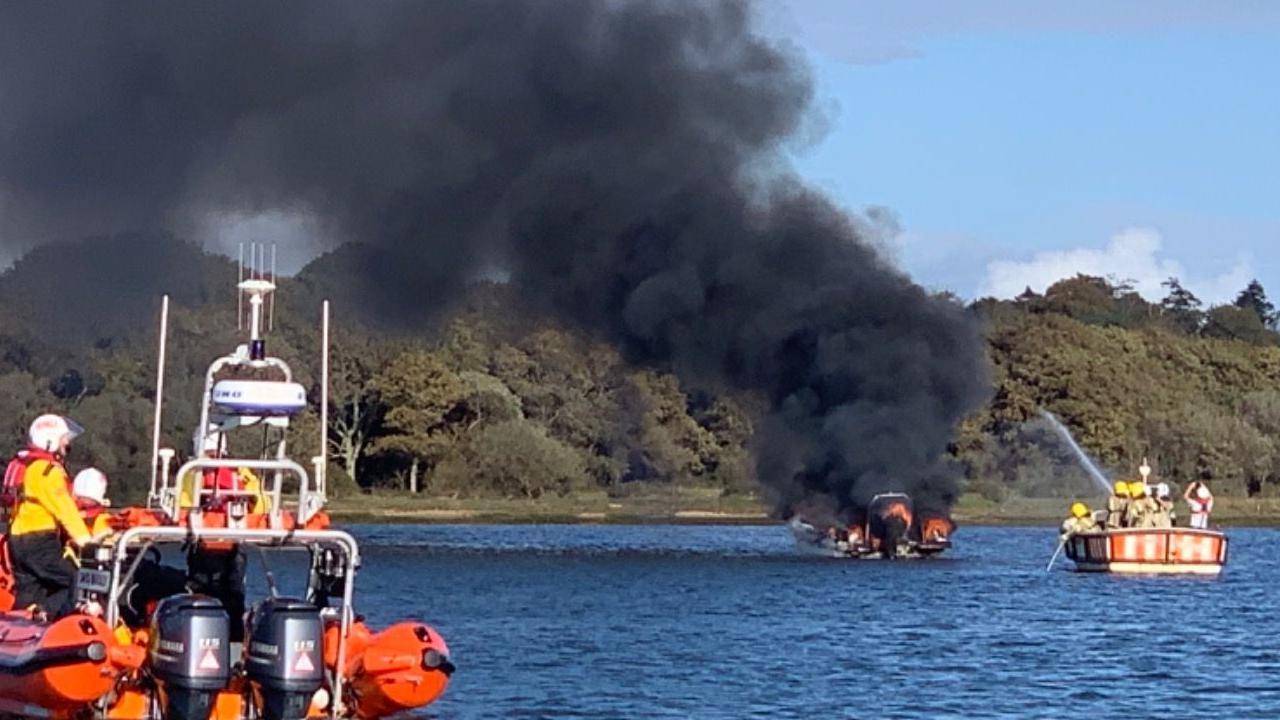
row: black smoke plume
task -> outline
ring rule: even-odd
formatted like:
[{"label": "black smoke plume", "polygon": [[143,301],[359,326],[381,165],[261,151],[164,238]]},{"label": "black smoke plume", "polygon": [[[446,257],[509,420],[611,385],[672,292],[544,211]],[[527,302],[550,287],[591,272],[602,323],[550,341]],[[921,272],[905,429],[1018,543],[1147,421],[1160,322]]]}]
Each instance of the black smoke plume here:
[{"label": "black smoke plume", "polygon": [[381,247],[395,270],[361,285],[382,290],[404,309],[432,304],[487,268],[502,267],[526,297],[611,336],[640,361],[669,365],[692,382],[726,383],[762,392],[771,409],[758,434],[757,471],[785,514],[802,507],[846,514],[881,489],[907,489],[922,504],[947,505],[955,491],[941,460],[955,424],[985,398],[985,366],[978,332],[955,304],[932,297],[883,260],[847,216],[788,172],[783,153],[808,126],[814,90],[803,62],[753,31],[750,7],[736,2],[609,2],[605,0],[263,3],[256,0],[182,4],[127,1],[108,3],[7,3],[0,6],[0,227],[9,250],[80,233],[175,228],[218,211],[284,210],[310,216],[335,236]]}]

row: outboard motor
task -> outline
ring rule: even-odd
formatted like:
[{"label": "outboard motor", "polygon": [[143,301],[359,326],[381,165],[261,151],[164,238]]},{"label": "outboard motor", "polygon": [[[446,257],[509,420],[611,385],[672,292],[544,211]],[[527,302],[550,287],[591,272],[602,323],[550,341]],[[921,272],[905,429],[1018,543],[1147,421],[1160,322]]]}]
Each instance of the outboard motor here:
[{"label": "outboard motor", "polygon": [[230,676],[229,635],[229,619],[220,602],[213,598],[200,595],[174,595],[159,602],[152,617],[149,648],[151,673],[156,682],[163,709],[163,717],[175,720],[207,720],[214,705],[218,692],[226,687]]},{"label": "outboard motor", "polygon": [[323,627],[319,607],[300,600],[285,598],[274,598],[262,601],[251,613],[248,651],[246,655],[245,673],[261,702],[260,713],[265,720],[302,720],[306,717],[316,691],[321,688],[324,677],[322,650]]}]

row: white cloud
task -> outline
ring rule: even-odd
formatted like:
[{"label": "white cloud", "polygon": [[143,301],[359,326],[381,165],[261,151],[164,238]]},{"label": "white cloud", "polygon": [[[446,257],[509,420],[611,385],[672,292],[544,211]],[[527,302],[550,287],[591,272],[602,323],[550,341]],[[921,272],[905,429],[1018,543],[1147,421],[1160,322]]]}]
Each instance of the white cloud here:
[{"label": "white cloud", "polygon": [[1001,260],[988,263],[986,275],[979,288],[978,297],[1011,298],[1028,288],[1041,293],[1056,281],[1082,274],[1105,277],[1130,282],[1143,297],[1151,301],[1159,301],[1167,292],[1160,284],[1171,277],[1175,277],[1207,304],[1231,301],[1253,276],[1248,258],[1241,256],[1231,268],[1217,275],[1188,274],[1180,262],[1161,255],[1162,239],[1155,229],[1137,227],[1124,230],[1113,236],[1104,248],[1082,248],[1038,253],[1027,261]]}]

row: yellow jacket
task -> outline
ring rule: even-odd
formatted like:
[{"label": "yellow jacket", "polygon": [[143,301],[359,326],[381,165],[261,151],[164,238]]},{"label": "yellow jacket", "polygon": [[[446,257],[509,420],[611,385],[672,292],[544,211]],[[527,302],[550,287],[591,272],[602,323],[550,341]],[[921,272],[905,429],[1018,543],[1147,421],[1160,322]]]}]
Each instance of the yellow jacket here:
[{"label": "yellow jacket", "polygon": [[[254,504],[248,511],[255,514],[267,513],[270,508],[270,503],[262,491],[261,482],[255,474],[247,468],[237,468],[235,471],[241,481],[244,493],[248,493],[254,495]],[[200,481],[202,474],[199,470],[188,474],[181,480],[179,503],[180,508],[191,508],[195,506],[196,490],[196,483]]]},{"label": "yellow jacket", "polygon": [[22,483],[22,496],[10,525],[10,534],[15,535],[57,531],[60,525],[75,545],[83,545],[91,539],[91,535],[77,508],[68,487],[69,479],[62,465],[38,458],[27,467]]},{"label": "yellow jacket", "polygon": [[92,522],[89,524],[90,514],[90,510],[83,508],[82,503],[78,503],[78,507],[81,512],[81,516],[90,526],[92,534],[96,537],[107,532],[113,532],[114,528],[111,525],[111,516],[109,507],[94,503],[94,508],[97,512],[92,518]]}]

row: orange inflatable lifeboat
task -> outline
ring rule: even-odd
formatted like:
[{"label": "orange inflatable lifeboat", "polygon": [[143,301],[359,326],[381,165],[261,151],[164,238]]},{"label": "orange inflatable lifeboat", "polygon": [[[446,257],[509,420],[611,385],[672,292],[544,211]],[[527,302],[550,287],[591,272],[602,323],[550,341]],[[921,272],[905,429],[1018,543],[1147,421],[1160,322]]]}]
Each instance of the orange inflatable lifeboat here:
[{"label": "orange inflatable lifeboat", "polygon": [[[73,595],[77,612],[49,622],[12,609],[14,583],[4,543],[0,541],[0,716],[122,720],[302,720],[317,718],[369,720],[422,707],[441,697],[454,670],[445,641],[437,631],[419,622],[403,622],[374,633],[354,612],[354,583],[362,559],[354,536],[330,526],[326,505],[327,440],[320,438],[321,457],[311,458],[311,470],[287,456],[290,416],[308,407],[305,388],[294,381],[288,363],[267,354],[261,332],[263,307],[275,284],[258,274],[239,283],[249,311],[249,342],[209,365],[192,454],[174,472],[175,449],[161,447],[162,411],[158,406],[153,434],[152,480],[145,507],[124,509],[112,515],[113,536],[102,545],[82,547]],[[279,595],[266,560],[272,552],[288,549],[310,553],[311,566],[298,597]],[[246,603],[244,559],[250,552],[261,557],[271,597]],[[321,430],[327,432],[327,303],[322,318]],[[193,479],[241,471],[262,477],[252,493],[248,483],[196,483]],[[167,312],[162,308],[160,369],[155,398],[161,399]],[[226,435],[245,428],[254,430],[251,443],[228,443]],[[186,568],[166,566],[164,548],[186,560]],[[257,456],[230,456],[227,447],[259,447]],[[187,591],[200,586],[207,595]]]},{"label": "orange inflatable lifeboat", "polygon": [[[345,673],[348,678],[349,704],[360,718],[382,717],[429,704],[442,694],[454,669],[444,638],[424,624],[409,622],[398,623],[375,635],[358,619],[351,627],[346,648]],[[339,624],[331,621],[325,629],[325,663],[330,669],[337,666]]]},{"label": "orange inflatable lifeboat", "polygon": [[146,658],[141,648],[120,644],[102,620],[82,614],[73,614],[51,623],[34,620],[25,612],[0,613],[0,711],[28,716],[70,716],[108,693],[122,674],[140,667]]}]

